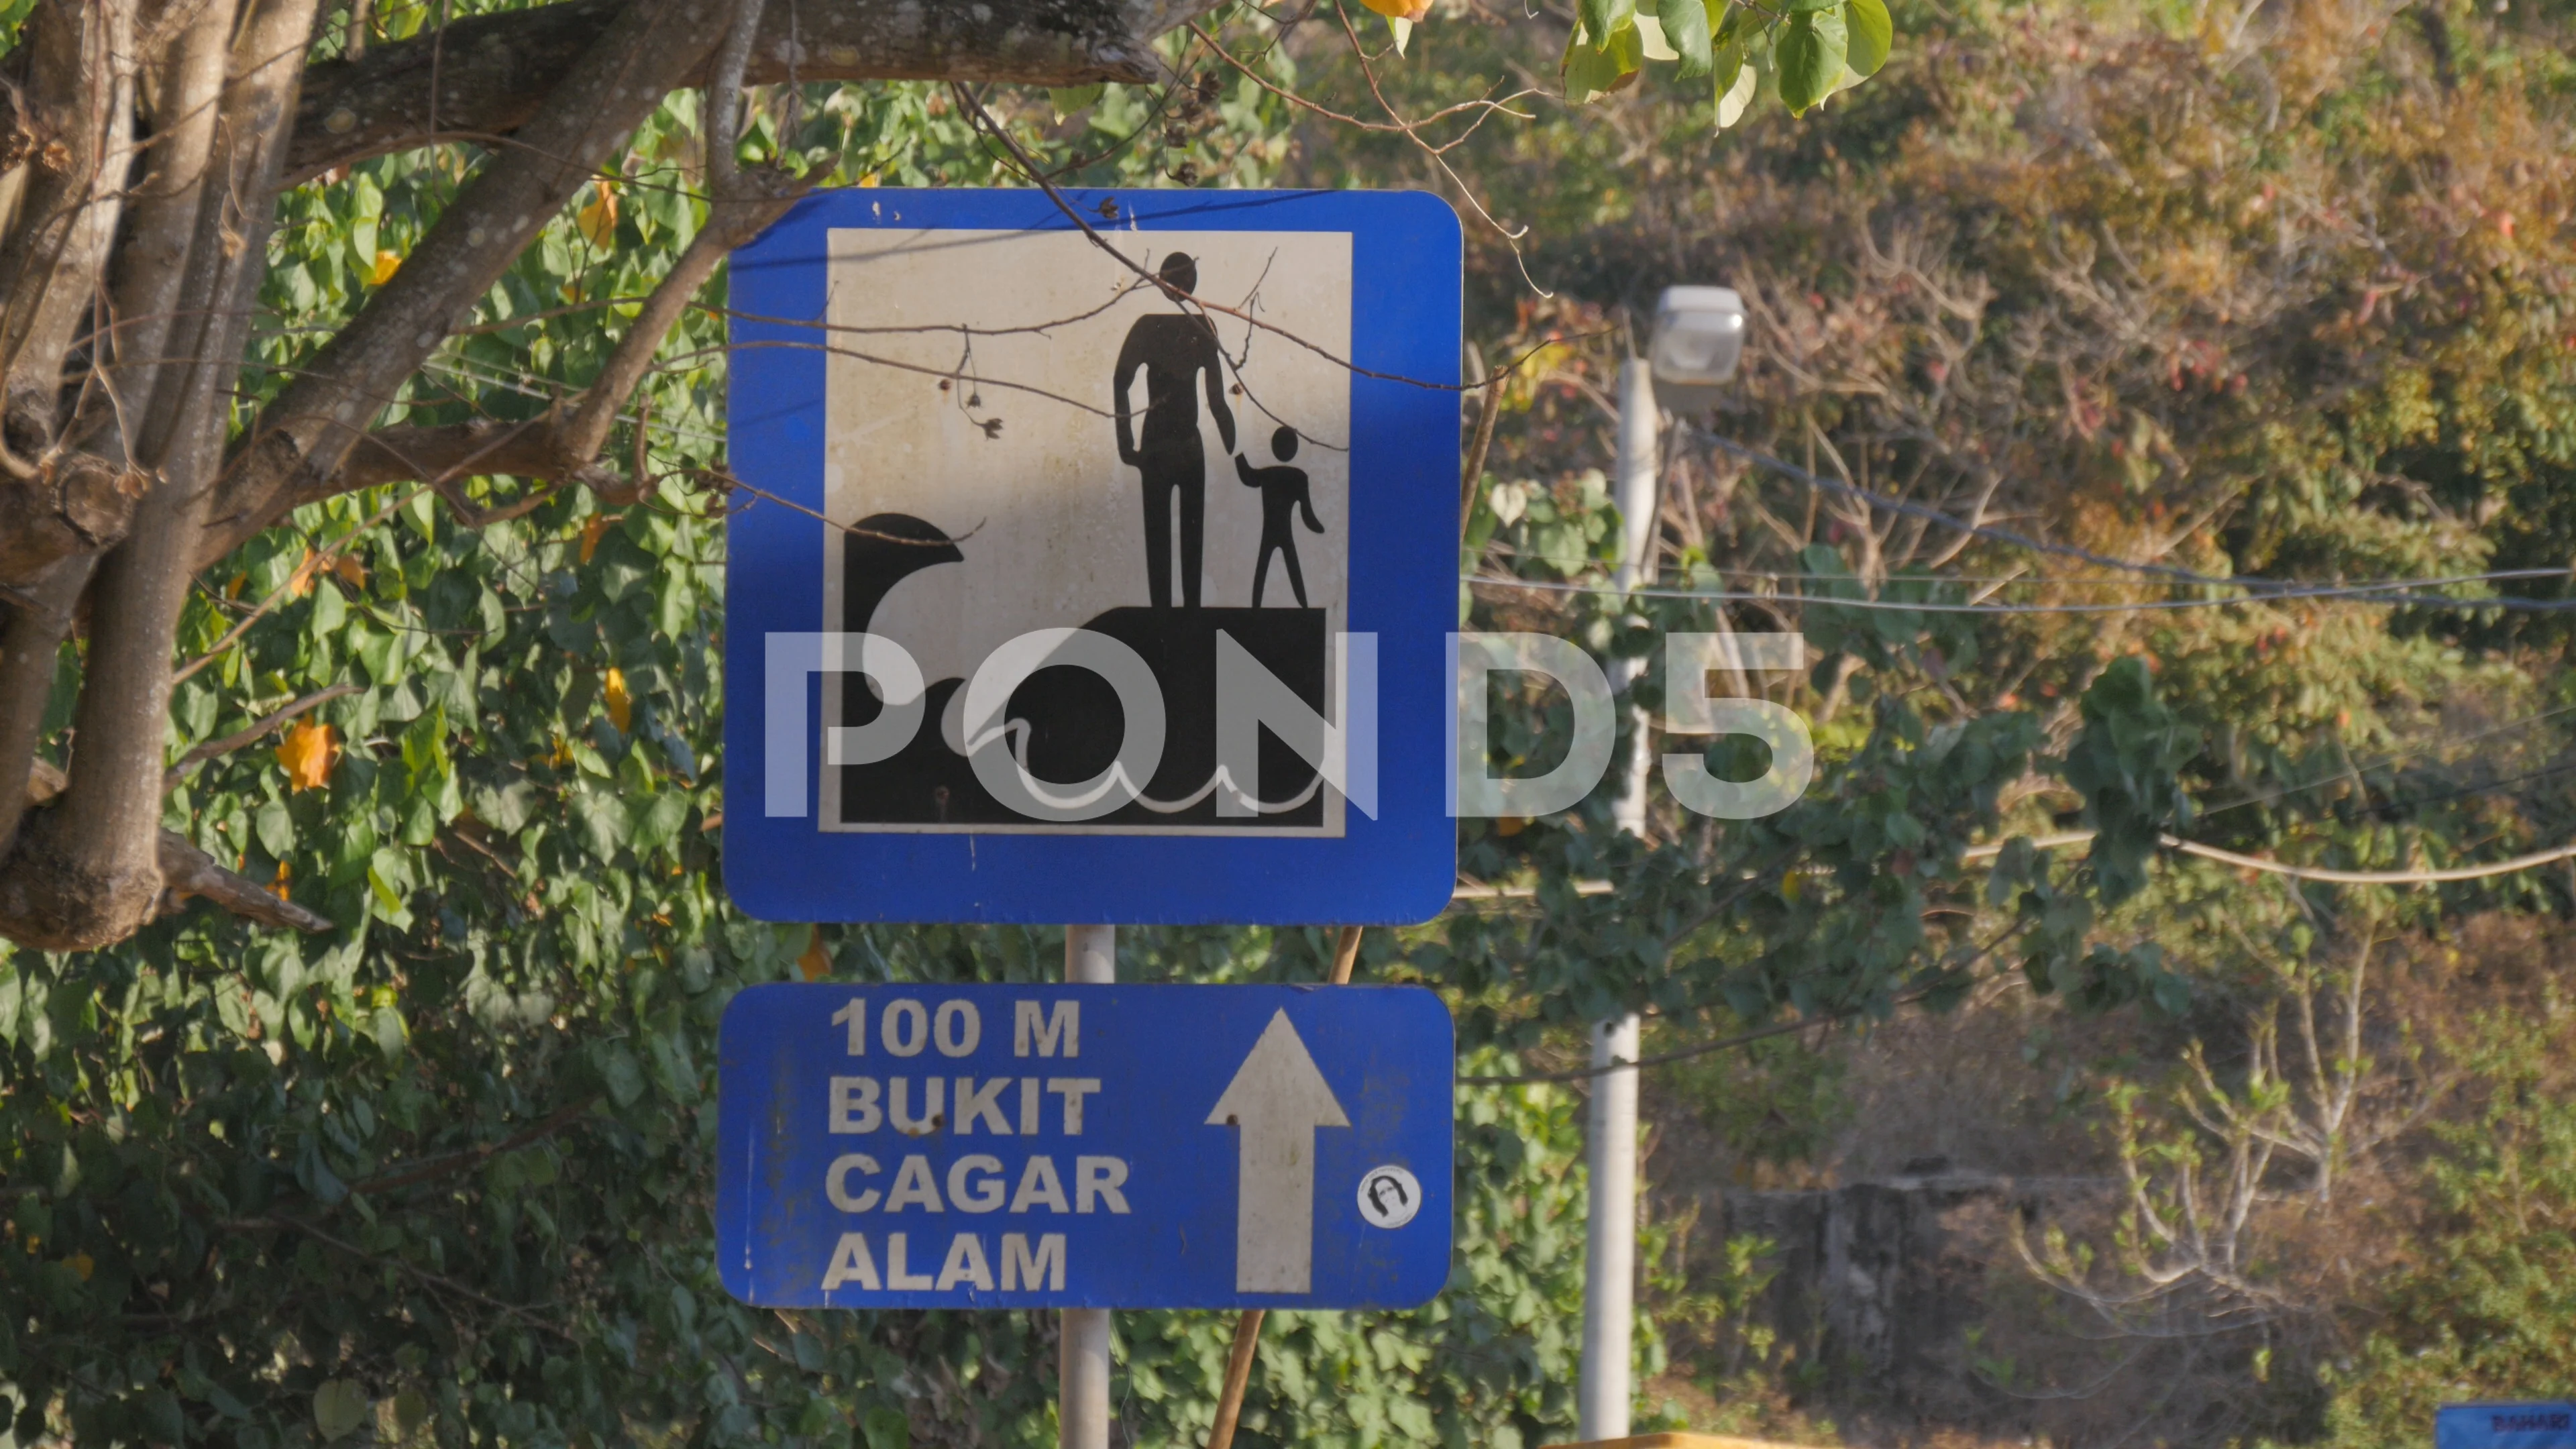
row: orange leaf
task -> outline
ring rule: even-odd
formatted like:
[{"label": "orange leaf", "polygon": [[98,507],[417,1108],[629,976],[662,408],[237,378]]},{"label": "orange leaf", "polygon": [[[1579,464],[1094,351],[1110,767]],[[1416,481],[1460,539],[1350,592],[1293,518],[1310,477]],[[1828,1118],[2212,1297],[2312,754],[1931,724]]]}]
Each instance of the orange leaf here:
[{"label": "orange leaf", "polygon": [[289,597],[302,598],[310,592],[315,574],[321,564],[320,556],[308,548],[287,582],[286,591]]},{"label": "orange leaf", "polygon": [[286,861],[281,860],[278,864],[275,880],[269,890],[283,901],[291,898],[289,884],[292,870]]},{"label": "orange leaf", "polygon": [[402,264],[402,258],[392,250],[379,250],[374,257],[370,278],[373,286],[381,287],[393,278]]},{"label": "orange leaf", "polygon": [[292,790],[326,787],[338,753],[335,729],[328,725],[316,725],[308,721],[299,721],[287,730],[285,740],[276,751],[276,758],[289,775]]},{"label": "orange leaf", "polygon": [[593,248],[608,250],[614,243],[618,217],[618,204],[613,183],[603,180],[598,185],[598,193],[594,201],[581,209],[576,218],[577,229]]},{"label": "orange leaf", "polygon": [[611,721],[622,734],[629,730],[632,712],[632,699],[621,670],[611,667],[605,673],[603,696]]},{"label": "orange leaf", "polygon": [[586,564],[591,561],[601,538],[608,527],[614,520],[614,515],[594,514],[583,524],[579,554],[581,562]]},{"label": "orange leaf", "polygon": [[363,589],[366,585],[367,571],[361,562],[352,555],[343,554],[332,563],[332,571],[353,589]]},{"label": "orange leaf", "polygon": [[800,973],[808,982],[820,980],[830,974],[832,962],[823,940],[820,930],[818,925],[812,929],[808,949],[796,960]]},{"label": "orange leaf", "polygon": [[1428,17],[1431,8],[1429,0],[1361,0],[1368,9],[1385,17],[1412,22],[1418,22]]}]

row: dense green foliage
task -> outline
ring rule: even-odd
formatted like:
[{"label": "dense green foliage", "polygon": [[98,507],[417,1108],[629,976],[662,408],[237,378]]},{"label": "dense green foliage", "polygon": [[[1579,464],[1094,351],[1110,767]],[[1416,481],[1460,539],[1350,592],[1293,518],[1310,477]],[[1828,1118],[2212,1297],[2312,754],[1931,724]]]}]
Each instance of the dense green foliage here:
[{"label": "dense green foliage", "polygon": [[[2348,591],[2355,580],[2432,579],[2420,592],[2565,600],[2576,455],[2576,168],[2564,9],[2209,5],[1897,7],[1913,49],[1821,116],[1756,115],[1719,135],[1705,98],[1677,89],[1482,132],[1446,157],[1518,238],[1485,231],[1473,269],[1493,314],[1517,318],[1488,356],[1527,354],[1467,549],[1477,618],[1524,629],[1714,626],[1715,602],[1605,609],[1561,587],[1602,577],[1606,393],[1621,330],[1667,282],[1722,282],[1745,291],[1759,342],[1714,415],[1718,435],[1789,462],[1779,469],[1697,437],[1679,444],[1663,525],[1665,586],[1716,595],[1735,629],[1801,626],[1823,657],[1805,683],[1770,686],[1811,713],[1826,766],[1808,805],[1748,830],[1669,818],[1669,839],[1706,841],[1725,921],[1692,965],[1780,972],[1802,1010],[1841,1004],[1816,984],[1874,979],[1833,923],[1842,910],[1890,960],[1950,941],[1953,960],[1993,942],[2055,1010],[1979,1005],[2024,1026],[1962,1039],[2027,1057],[2015,1107],[2042,1171],[2137,1172],[2138,1205],[2248,1214],[2204,1259],[2159,1236],[2143,1210],[2092,1231],[2059,1293],[2028,1318],[2022,1378],[1985,1399],[1996,1432],[2188,1442],[2418,1436],[2435,1399],[2550,1394],[2570,1319],[2544,1254],[2572,1218],[2545,1188],[2552,1116],[2482,1029],[2394,957],[2442,957],[2499,914],[2560,930],[2576,901],[2558,867],[2421,889],[2303,885],[2166,851],[2165,833],[2278,860],[2391,872],[2492,860],[2576,835],[2562,612],[2398,607]],[[1808,1071],[1710,1069],[1708,1122],[1741,1175],[1829,1172],[1851,1099]],[[1618,962],[1645,872],[1536,824],[1471,843],[1478,869],[1610,874],[1619,897],[1553,899],[1534,941],[1581,939],[1574,957]],[[2028,751],[1996,775],[1990,841],[2098,828],[2085,846],[1957,861],[1906,734]],[[1451,104],[1518,36],[1460,29],[1430,36],[1403,102]],[[1832,832],[1862,830],[1892,784],[1929,841],[1830,871]],[[1753,974],[1711,1015],[1684,982],[1647,975],[1670,1020],[1720,1034],[1777,1006]],[[1852,487],[2092,552],[2087,560],[1854,502]],[[1346,143],[1374,180],[1432,179],[1419,152],[1373,136]],[[2158,568],[2345,586],[2299,597],[2157,576]],[[1836,609],[1854,594],[1986,613]],[[1817,1071],[1859,1071],[1874,1050],[1854,1042]],[[2343,1001],[2361,1002],[2356,1045],[2341,1038]]]}]

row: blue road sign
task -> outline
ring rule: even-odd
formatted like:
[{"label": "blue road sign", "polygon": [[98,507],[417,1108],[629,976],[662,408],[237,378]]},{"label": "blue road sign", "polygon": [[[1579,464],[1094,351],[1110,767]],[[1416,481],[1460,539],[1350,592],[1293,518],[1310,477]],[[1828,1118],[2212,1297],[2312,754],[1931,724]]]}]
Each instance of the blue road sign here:
[{"label": "blue road sign", "polygon": [[716,1236],[722,1280],[738,1299],[761,1306],[852,1307],[1401,1308],[1427,1302],[1446,1282],[1451,1238],[1453,1028],[1439,998],[1423,988],[1343,986],[856,986],[786,983],[750,987],[733,998],[722,1023]]},{"label": "blue road sign", "polygon": [[729,458],[741,481],[728,539],[725,884],[738,906],[765,919],[1175,923],[1413,923],[1443,910],[1455,880],[1455,830],[1443,794],[1456,567],[1462,239],[1448,205],[1422,193],[1078,192],[865,189],[812,195],[733,260]]},{"label": "blue road sign", "polygon": [[2576,1449],[2576,1403],[2559,1401],[2450,1404],[2438,1408],[2435,1427],[2436,1449]]}]

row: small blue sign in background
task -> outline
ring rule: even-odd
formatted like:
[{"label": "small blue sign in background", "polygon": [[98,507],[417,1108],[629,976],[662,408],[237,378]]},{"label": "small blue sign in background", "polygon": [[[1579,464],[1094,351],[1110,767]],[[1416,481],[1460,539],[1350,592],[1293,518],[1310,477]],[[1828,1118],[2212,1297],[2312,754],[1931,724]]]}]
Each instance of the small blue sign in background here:
[{"label": "small blue sign in background", "polygon": [[1431,991],[1410,987],[1063,985],[862,986],[782,983],[746,988],[729,1004],[722,1026],[716,1241],[723,1283],[746,1303],[785,1307],[1407,1308],[1430,1300],[1445,1284],[1450,1260],[1454,1034],[1446,1009]]},{"label": "small blue sign in background", "polygon": [[2436,1449],[2576,1449],[2576,1402],[2554,1401],[2453,1404],[2439,1407],[2435,1430]]},{"label": "small blue sign in background", "polygon": [[[866,350],[828,330],[834,230],[1059,232],[1083,245],[1064,207],[1042,190],[903,190],[887,188],[812,194],[731,262],[729,465],[753,491],[738,496],[728,529],[724,877],[731,900],[757,918],[793,921],[974,921],[1196,924],[1415,923],[1438,914],[1454,889],[1456,834],[1443,791],[1450,682],[1444,638],[1456,626],[1462,244],[1456,213],[1434,195],[1396,192],[1066,191],[1064,202],[1127,245],[1155,232],[1336,233],[1350,237],[1348,434],[1307,449],[1347,447],[1349,519],[1328,541],[1348,554],[1344,630],[1376,642],[1376,814],[1346,810],[1342,834],[821,828],[821,675],[804,694],[804,798],[794,816],[769,812],[765,651],[770,640],[825,628],[827,375],[832,353]],[[1069,375],[1024,380],[1108,407],[1107,379]],[[1231,459],[1210,458],[1212,506],[1247,507]],[[1269,423],[1241,398],[1246,455],[1267,459]],[[1081,426],[1109,438],[1108,418],[1073,412],[1015,426]],[[920,407],[952,406],[971,389],[944,395],[922,378]],[[1253,344],[1262,358],[1298,344],[1266,331]],[[1273,612],[1286,600],[1274,579]]]}]

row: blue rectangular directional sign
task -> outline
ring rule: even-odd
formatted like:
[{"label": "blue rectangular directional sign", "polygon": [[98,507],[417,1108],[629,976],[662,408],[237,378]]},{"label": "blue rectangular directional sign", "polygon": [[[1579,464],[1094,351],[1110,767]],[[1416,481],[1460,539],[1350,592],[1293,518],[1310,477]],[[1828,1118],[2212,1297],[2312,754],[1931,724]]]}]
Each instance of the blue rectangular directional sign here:
[{"label": "blue rectangular directional sign", "polygon": [[722,1024],[716,1245],[726,1288],[749,1304],[812,1307],[1410,1307],[1431,1299],[1445,1283],[1451,1241],[1452,1027],[1439,998],[1423,988],[1336,986],[854,986],[788,983],[751,987],[733,998]]},{"label": "blue rectangular directional sign", "polygon": [[733,901],[765,919],[1174,923],[1413,923],[1443,910],[1454,884],[1455,834],[1443,787],[1450,676],[1444,637],[1455,626],[1462,241],[1454,212],[1418,193],[863,189],[812,195],[733,260],[729,460],[741,483],[729,522],[724,870]]},{"label": "blue rectangular directional sign", "polygon": [[2557,1401],[2450,1404],[2438,1408],[2435,1429],[2436,1449],[2576,1449],[2576,1403]]}]

